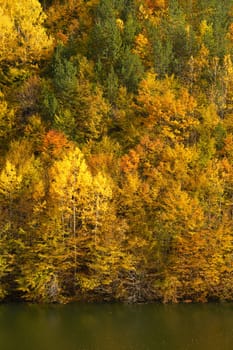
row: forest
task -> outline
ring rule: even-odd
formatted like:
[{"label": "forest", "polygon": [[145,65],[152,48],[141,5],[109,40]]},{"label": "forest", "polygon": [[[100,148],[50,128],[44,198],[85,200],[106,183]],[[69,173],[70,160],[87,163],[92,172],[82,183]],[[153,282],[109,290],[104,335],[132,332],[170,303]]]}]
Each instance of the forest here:
[{"label": "forest", "polygon": [[0,0],[0,297],[0,301],[24,301],[40,303],[65,303],[79,301],[161,302],[166,303],[188,302],[233,301],[233,57],[233,0]]}]

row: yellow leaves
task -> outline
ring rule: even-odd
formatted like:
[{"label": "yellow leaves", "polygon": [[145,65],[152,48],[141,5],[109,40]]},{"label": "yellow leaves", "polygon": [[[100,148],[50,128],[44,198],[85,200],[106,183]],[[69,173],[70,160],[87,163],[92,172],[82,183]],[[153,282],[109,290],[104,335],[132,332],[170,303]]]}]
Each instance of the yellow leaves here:
[{"label": "yellow leaves", "polygon": [[9,109],[8,106],[7,102],[4,99],[0,91],[0,139],[2,136],[2,138],[6,137],[10,133],[13,128],[15,124],[15,116],[14,111],[13,109]]},{"label": "yellow leaves", "polygon": [[118,18],[116,20],[116,24],[117,26],[120,30],[121,31],[125,30],[124,29],[124,23],[122,19]]},{"label": "yellow leaves", "polygon": [[144,19],[147,19],[150,15],[151,14],[149,10],[144,6],[142,5],[144,4],[140,4],[139,8],[139,12],[140,16]]},{"label": "yellow leaves", "polygon": [[179,294],[179,289],[182,288],[182,284],[178,279],[176,276],[169,276],[169,275],[165,277],[165,281],[163,287],[162,286],[163,294],[163,302],[166,303],[173,302],[171,303],[176,303],[178,302]]},{"label": "yellow leaves", "polygon": [[40,3],[36,0],[18,0],[17,2],[10,0],[0,0],[0,47],[1,45],[0,61],[5,60],[29,60],[27,61],[37,60],[48,53],[52,46],[52,41],[48,37],[42,25],[45,19]]},{"label": "yellow leaves", "polygon": [[148,72],[146,78],[142,80],[140,84],[140,88],[139,93],[144,94],[151,92],[151,94],[154,94],[157,90],[156,78],[156,74],[154,73]]},{"label": "yellow leaves", "polygon": [[137,151],[139,154],[143,152],[143,150],[145,150],[152,154],[155,153],[156,153],[160,154],[163,150],[165,145],[163,141],[159,138],[156,138],[155,141],[152,137],[151,139],[148,134],[146,134],[141,138],[140,143],[141,144],[137,146]]},{"label": "yellow leaves", "polygon": [[224,157],[221,161],[221,177],[222,177],[224,181],[231,180],[233,171],[232,165],[227,158]]},{"label": "yellow leaves", "polygon": [[104,199],[110,199],[112,196],[112,189],[110,185],[109,181],[106,176],[105,176],[99,172],[93,179],[93,183],[96,193]]},{"label": "yellow leaves", "polygon": [[24,179],[27,178],[36,176],[35,163],[35,159],[32,150],[32,146],[28,140],[23,140],[21,141],[16,141],[12,142],[10,151],[7,158],[14,165],[16,169],[18,174],[22,176]]},{"label": "yellow leaves", "polygon": [[93,290],[97,287],[99,286],[100,282],[99,283],[98,279],[92,277],[92,278],[84,276],[79,276],[78,279],[78,283],[83,291],[85,292],[88,291]]},{"label": "yellow leaves", "polygon": [[153,24],[158,25],[161,21],[161,16],[166,10],[166,5],[165,0],[152,0],[154,1],[148,0],[146,0],[142,3],[144,4],[140,3],[139,8],[139,15],[140,19],[145,20],[145,19],[151,21]]},{"label": "yellow leaves", "polygon": [[[145,53],[145,47],[149,45],[149,43],[148,38],[142,33],[140,33],[136,36],[135,41],[136,45],[138,49],[138,53],[139,51],[142,55],[144,51]],[[137,50],[134,51],[137,52]]]},{"label": "yellow leaves", "polygon": [[195,82],[199,76],[200,72],[203,68],[207,68],[209,65],[209,51],[207,47],[202,43],[199,51],[195,57],[192,56],[189,63],[190,66],[193,74],[192,78]]},{"label": "yellow leaves", "polygon": [[[205,168],[205,172],[200,172],[198,175],[198,179],[197,184],[199,193],[199,197],[204,196],[204,200],[206,200],[205,195],[208,199],[209,203],[209,206],[211,202],[211,207],[213,211],[217,214],[216,208],[217,210],[217,207],[220,211],[219,205],[219,201],[223,194],[224,188],[224,184],[223,179],[218,175],[221,171],[221,163],[217,163],[214,159],[207,164]],[[208,206],[208,203],[204,202],[203,204],[204,204]]]},{"label": "yellow leaves", "polygon": [[[99,240],[104,238],[105,226],[108,227],[106,217],[111,220],[112,213],[110,208],[110,201],[112,198],[112,184],[110,180],[100,172],[93,176],[88,168],[82,153],[78,148],[74,148],[66,153],[62,159],[55,161],[49,170],[50,186],[50,200],[54,211],[54,215],[64,221],[64,219],[67,221],[73,220],[73,227],[71,230],[75,235],[78,230],[84,234],[88,234],[90,238],[93,234],[95,243]],[[99,237],[99,232],[102,232],[102,238]],[[76,226],[76,222],[80,223]]]},{"label": "yellow leaves", "polygon": [[[44,180],[41,173],[40,162],[34,158],[33,152],[30,144],[26,139],[25,140],[12,142],[11,147],[7,155],[6,163],[0,175],[0,194],[2,199],[10,209],[12,205],[17,208],[17,212],[21,213],[22,217],[27,217],[33,210],[34,213],[39,212],[42,210],[40,201],[43,201],[45,194],[45,187]],[[17,226],[17,217],[12,220]]]},{"label": "yellow leaves", "polygon": [[232,163],[233,165],[233,135],[232,133],[228,133],[228,134],[225,139],[224,144],[224,149],[227,155],[227,157]]},{"label": "yellow leaves", "polygon": [[76,122],[77,134],[81,142],[91,139],[93,140],[98,138],[102,134],[106,127],[107,117],[110,107],[106,100],[104,98],[102,89],[99,87],[94,85],[83,76],[88,74],[91,69],[84,64],[86,63],[83,59],[82,70],[77,88],[77,98],[76,103],[78,112],[76,118]]},{"label": "yellow leaves", "polygon": [[[45,188],[44,183],[40,178],[37,183],[36,182],[34,190],[32,194],[33,200],[37,201],[36,202],[43,198],[44,198],[45,194]],[[44,204],[41,206],[40,204],[40,208],[41,208],[45,206],[45,201]],[[38,208],[36,209],[35,207],[35,211],[38,211]],[[39,210],[40,211],[42,209]]]},{"label": "yellow leaves", "polygon": [[[81,152],[78,148],[74,148],[76,149],[69,150],[65,156],[60,160],[56,161],[50,169],[51,187],[51,193],[57,197],[68,201],[72,200],[72,195],[77,195],[77,191],[86,186],[91,184],[91,176],[87,169],[85,161]],[[68,204],[66,202],[64,205]]]},{"label": "yellow leaves", "polygon": [[[193,112],[197,106],[197,102],[193,96],[191,96],[186,88],[181,88],[180,91],[180,98],[177,102],[178,114],[180,114],[184,116],[187,112]],[[179,112],[179,107],[182,110],[180,111]]]},{"label": "yellow leaves", "polygon": [[213,30],[212,25],[208,25],[206,20],[202,20],[200,26],[200,33],[201,37],[205,36],[206,35],[211,35],[213,34]]},{"label": "yellow leaves", "polygon": [[[5,30],[9,30],[10,31],[13,27],[13,25],[11,21],[10,22],[10,17],[4,14],[3,8],[1,6],[0,8],[0,16],[1,20],[0,25],[1,23],[1,29],[2,27],[4,33]],[[3,34],[1,31],[1,38]],[[0,4],[1,5],[1,2]]]},{"label": "yellow leaves", "polygon": [[225,55],[224,58],[224,65],[225,73],[223,77],[227,88],[231,87],[232,86],[228,86],[233,83],[233,64],[230,55]]},{"label": "yellow leaves", "polygon": [[153,0],[155,1],[150,1],[150,4],[151,2],[154,6],[155,7],[161,9],[165,8],[166,5],[165,0]]},{"label": "yellow leaves", "polygon": [[202,115],[203,119],[202,128],[203,126],[208,129],[212,129],[217,126],[217,125],[219,122],[219,117],[216,110],[217,107],[212,103],[209,106],[205,107],[206,108],[202,110]]},{"label": "yellow leaves", "polygon": [[187,148],[182,144],[175,143],[174,147],[170,147],[168,146],[164,148],[162,160],[171,164],[174,172],[176,175],[176,177],[183,173],[183,171],[187,171],[187,167],[191,161],[196,159],[196,154],[195,150],[191,148]]},{"label": "yellow leaves", "polygon": [[93,17],[90,13],[97,5],[100,0],[91,0],[87,2],[82,0],[67,0],[69,1],[61,2],[56,1],[46,10],[47,18],[46,23],[50,31],[58,42],[62,40],[64,42],[68,41],[70,37],[71,37],[82,46],[86,44],[87,38],[87,32],[92,25]]},{"label": "yellow leaves", "polygon": [[16,44],[16,33],[14,30],[14,26],[12,21],[10,17],[4,13],[4,11],[0,4],[0,42],[1,46],[0,57],[0,61],[4,59],[12,59],[13,57],[13,53],[14,47]]},{"label": "yellow leaves", "polygon": [[141,182],[138,176],[136,175],[138,174],[127,174],[127,183],[128,191],[133,194],[133,193],[137,194],[140,187],[141,183]]},{"label": "yellow leaves", "polygon": [[16,167],[8,161],[7,160],[5,167],[2,171],[0,175],[0,194],[1,194],[9,198],[9,196],[13,196],[19,191],[22,181],[22,176],[17,174]]},{"label": "yellow leaves", "polygon": [[163,222],[166,226],[173,230],[175,226],[175,230],[178,235],[185,232],[190,232],[194,231],[198,229],[199,225],[203,218],[203,214],[198,205],[198,201],[192,198],[184,191],[182,191],[179,185],[172,185],[175,187],[171,187],[169,192],[166,192],[161,200],[160,206],[164,209],[160,216],[161,223]]},{"label": "yellow leaves", "polygon": [[181,141],[188,137],[189,133],[199,124],[198,120],[194,117],[194,112],[197,106],[195,99],[188,93],[187,89],[178,87],[173,77],[169,78],[168,77],[162,81],[156,80],[156,75],[152,73],[148,73],[147,77],[140,84],[138,98],[137,97],[138,104],[137,108],[142,115],[143,116],[142,121],[148,130],[158,130],[159,134],[172,141]]},{"label": "yellow leaves", "polygon": [[151,66],[150,58],[152,49],[151,46],[151,45],[145,33],[139,33],[135,38],[135,46],[132,52],[137,55],[144,61],[147,66]]}]

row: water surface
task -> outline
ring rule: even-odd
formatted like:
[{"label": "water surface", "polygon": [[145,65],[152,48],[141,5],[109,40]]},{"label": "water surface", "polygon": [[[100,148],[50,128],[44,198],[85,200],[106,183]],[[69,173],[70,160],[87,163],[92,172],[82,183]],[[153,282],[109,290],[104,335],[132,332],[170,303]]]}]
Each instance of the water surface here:
[{"label": "water surface", "polygon": [[50,305],[46,306],[23,304],[2,304],[0,308],[0,350],[7,350],[195,350],[233,350],[233,304],[178,305],[164,305],[158,304],[136,305],[108,304],[93,304]]}]

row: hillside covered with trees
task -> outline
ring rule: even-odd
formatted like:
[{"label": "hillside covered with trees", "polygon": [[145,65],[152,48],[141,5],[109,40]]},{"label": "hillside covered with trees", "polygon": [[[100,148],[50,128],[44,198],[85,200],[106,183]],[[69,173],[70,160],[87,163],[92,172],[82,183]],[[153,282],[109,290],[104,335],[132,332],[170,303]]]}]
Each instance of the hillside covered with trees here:
[{"label": "hillside covered with trees", "polygon": [[163,302],[233,300],[233,0],[227,0],[21,0],[0,0],[0,301],[68,302],[82,300],[139,302],[159,300]]}]

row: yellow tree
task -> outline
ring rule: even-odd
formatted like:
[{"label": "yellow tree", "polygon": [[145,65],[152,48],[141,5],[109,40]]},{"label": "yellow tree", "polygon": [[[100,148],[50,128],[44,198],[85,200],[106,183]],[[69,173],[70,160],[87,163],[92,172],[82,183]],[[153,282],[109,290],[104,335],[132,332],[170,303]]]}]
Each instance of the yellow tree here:
[{"label": "yellow tree", "polygon": [[16,121],[15,118],[15,114],[13,109],[9,108],[8,104],[5,99],[4,95],[3,95],[0,90],[0,129],[1,151],[5,151],[7,148],[9,142],[12,138],[14,134]]},{"label": "yellow tree", "polygon": [[[127,233],[129,243],[128,247],[136,255],[137,267],[137,278],[141,275],[145,284],[141,283],[141,296],[146,294],[148,298],[159,298],[166,302],[175,302],[186,300],[205,301],[209,298],[230,298],[231,293],[229,288],[232,278],[232,260],[229,254],[231,247],[232,234],[231,225],[223,198],[224,184],[221,165],[213,161],[203,168],[199,168],[199,156],[196,146],[188,147],[178,143],[171,147],[162,140],[154,140],[146,135],[137,146],[122,157],[121,167],[124,175],[122,182],[122,190],[119,203],[120,213],[127,220],[128,226]],[[229,171],[229,164],[224,161],[226,182]],[[138,279],[134,282],[135,290],[139,287]],[[227,284],[225,289],[223,283]]]},{"label": "yellow tree", "polygon": [[148,73],[146,78],[139,84],[139,92],[137,98],[137,102],[136,109],[141,116],[138,122],[146,127],[145,132],[152,131],[169,142],[186,142],[190,140],[192,133],[198,125],[198,121],[195,115],[197,104],[195,100],[185,88],[179,86],[178,82],[172,77],[168,77],[163,80],[158,80],[155,73]]},{"label": "yellow tree", "polygon": [[0,0],[0,29],[1,33],[0,38],[1,51],[0,56],[0,61],[11,61],[15,60],[20,61],[36,61],[48,53],[52,46],[52,42],[47,35],[43,23],[45,19],[45,15],[38,0],[20,0],[16,2],[11,0]]},{"label": "yellow tree", "polygon": [[34,157],[31,143],[23,139],[24,141],[12,142],[10,149],[6,157],[6,161],[0,176],[0,206],[1,226],[0,230],[1,234],[1,245],[2,262],[1,269],[3,268],[4,276],[2,280],[3,287],[5,280],[8,285],[10,294],[14,296],[21,290],[19,281],[25,266],[25,261],[30,261],[30,255],[26,256],[27,248],[33,246],[33,243],[36,238],[35,232],[36,225],[34,215],[34,208],[39,205],[43,200],[44,193],[42,189],[42,184],[40,164]]},{"label": "yellow tree", "polygon": [[15,166],[11,162],[7,161],[3,169],[0,174],[0,216],[1,220],[0,233],[0,276],[1,280],[0,287],[0,299],[4,298],[6,295],[11,293],[11,287],[14,282],[13,281],[12,273],[14,269],[14,263],[15,257],[13,252],[14,248],[14,240],[16,237],[17,227],[15,215],[16,213],[16,202],[20,196],[20,190],[22,182],[22,176],[18,175]]},{"label": "yellow tree", "polygon": [[[222,237],[227,242],[225,247],[229,246],[229,230],[222,231],[223,222],[227,225],[222,213],[223,195],[224,187],[220,176],[221,168],[217,161],[213,159],[215,152],[215,144],[214,133],[219,121],[215,107],[211,106],[206,110],[197,112],[196,102],[189,93],[178,86],[174,79],[168,78],[163,81],[156,80],[154,74],[149,74],[147,78],[141,82],[136,109],[139,116],[135,124],[144,126],[139,145],[129,151],[122,159],[122,169],[125,175],[121,206],[130,223],[129,228],[134,235],[144,239],[144,247],[137,256],[143,256],[143,250],[146,260],[144,273],[152,284],[151,293],[161,297],[165,301],[177,301],[185,298],[205,301],[207,296],[216,293],[219,287],[220,279],[220,270],[224,268],[223,247],[216,251],[216,242]],[[202,112],[203,126],[196,116]],[[202,144],[211,141],[207,149]],[[149,279],[149,271],[153,272]],[[208,263],[211,267],[208,273]],[[149,252],[149,247],[153,247]]]},{"label": "yellow tree", "polygon": [[28,259],[22,268],[22,276],[18,281],[20,285],[19,289],[24,292],[24,298],[28,300],[47,301],[56,301],[63,302],[68,300],[86,298],[97,298],[103,296],[110,298],[116,294],[120,296],[124,295],[124,290],[120,285],[120,275],[123,271],[131,268],[130,256],[124,252],[124,225],[117,221],[114,205],[112,203],[112,185],[110,179],[99,172],[94,176],[90,173],[82,153],[78,148],[70,144],[63,152],[60,145],[52,149],[53,159],[46,163],[48,168],[46,175],[49,179],[49,183],[43,182],[34,189],[34,210],[32,215],[31,226],[36,238],[33,242],[33,250],[28,246],[27,252]]}]

